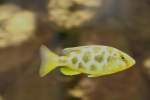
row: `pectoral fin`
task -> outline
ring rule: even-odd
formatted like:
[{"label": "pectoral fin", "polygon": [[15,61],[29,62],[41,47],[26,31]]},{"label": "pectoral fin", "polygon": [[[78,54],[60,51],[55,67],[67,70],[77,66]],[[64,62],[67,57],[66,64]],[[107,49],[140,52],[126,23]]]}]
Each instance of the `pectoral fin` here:
[{"label": "pectoral fin", "polygon": [[81,72],[73,70],[74,69],[65,68],[61,68],[60,71],[65,75],[76,75],[81,73]]}]

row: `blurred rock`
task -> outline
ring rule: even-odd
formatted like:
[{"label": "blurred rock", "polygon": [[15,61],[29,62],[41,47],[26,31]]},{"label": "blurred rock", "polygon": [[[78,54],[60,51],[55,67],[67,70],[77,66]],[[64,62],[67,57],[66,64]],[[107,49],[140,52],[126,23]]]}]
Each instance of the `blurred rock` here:
[{"label": "blurred rock", "polygon": [[89,1],[83,0],[49,0],[48,8],[49,20],[59,27],[59,28],[70,29],[74,28],[78,27],[77,28],[81,27],[84,23],[89,21],[90,20],[94,17],[95,17],[96,14],[99,9],[99,13],[101,10],[100,10],[102,5],[103,5],[104,0],[87,0]]},{"label": "blurred rock", "polygon": [[35,19],[36,21],[35,15],[34,13],[30,11],[22,10],[17,6],[9,4],[7,5],[0,6],[0,12],[2,15],[0,18],[0,27],[1,25],[0,32],[0,47],[7,47],[11,45],[11,46],[14,45],[18,45],[25,41],[26,41],[31,38],[33,38],[35,34],[34,35],[36,25],[35,24]]},{"label": "blurred rock", "polygon": [[[18,5],[11,4],[7,4],[5,5],[1,5],[0,8],[1,16],[0,17],[0,21],[1,21],[5,20],[9,18],[13,15],[14,15],[15,12],[19,11],[20,7],[16,6]],[[2,24],[2,23],[1,22],[1,24]]]}]

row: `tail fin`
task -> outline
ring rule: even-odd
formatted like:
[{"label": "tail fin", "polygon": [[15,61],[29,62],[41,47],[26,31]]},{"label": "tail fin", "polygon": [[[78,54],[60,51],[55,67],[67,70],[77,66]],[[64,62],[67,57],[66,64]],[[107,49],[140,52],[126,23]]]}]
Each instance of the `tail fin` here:
[{"label": "tail fin", "polygon": [[57,67],[59,66],[59,56],[54,53],[51,51],[45,46],[41,46],[41,58],[42,62],[41,60],[40,72],[39,72],[41,77],[45,76],[47,74]]}]

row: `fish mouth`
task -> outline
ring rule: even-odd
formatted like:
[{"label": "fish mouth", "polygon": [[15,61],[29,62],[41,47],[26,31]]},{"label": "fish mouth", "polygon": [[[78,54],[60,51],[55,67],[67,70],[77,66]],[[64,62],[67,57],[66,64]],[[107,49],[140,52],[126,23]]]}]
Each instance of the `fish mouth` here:
[{"label": "fish mouth", "polygon": [[131,57],[127,58],[129,59],[127,63],[126,63],[128,67],[133,67],[131,66],[135,65],[136,61]]},{"label": "fish mouth", "polygon": [[130,66],[132,66],[136,64],[136,62],[132,57],[131,60],[132,58]]}]

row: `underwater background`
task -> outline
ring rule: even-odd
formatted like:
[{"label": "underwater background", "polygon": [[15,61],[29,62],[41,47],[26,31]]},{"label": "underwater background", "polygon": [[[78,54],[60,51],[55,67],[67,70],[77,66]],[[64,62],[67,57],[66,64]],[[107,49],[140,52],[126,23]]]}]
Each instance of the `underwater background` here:
[{"label": "underwater background", "polygon": [[[0,100],[150,100],[150,0],[0,0]],[[41,61],[40,52],[40,47],[42,44],[46,45],[53,51],[59,54],[63,48],[93,44],[112,46],[126,52],[135,58],[136,62],[135,66],[127,70],[111,75],[94,78],[89,78],[83,75],[71,76],[65,76],[60,73],[59,70],[55,70],[42,79],[39,75],[39,69]]]}]

